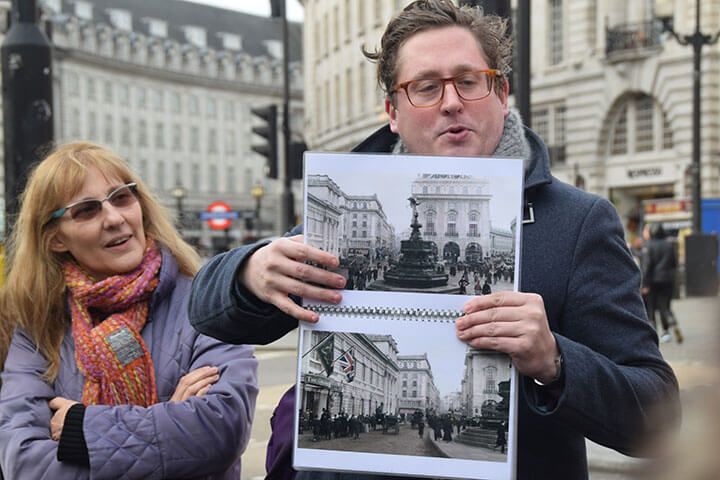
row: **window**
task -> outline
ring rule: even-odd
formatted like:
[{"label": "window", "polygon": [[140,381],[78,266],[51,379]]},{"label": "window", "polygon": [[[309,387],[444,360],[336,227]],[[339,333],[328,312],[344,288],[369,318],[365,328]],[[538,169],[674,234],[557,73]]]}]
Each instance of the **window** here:
[{"label": "window", "polygon": [[346,118],[348,123],[353,116],[353,105],[356,99],[355,95],[353,91],[352,78],[352,71],[349,67],[346,70]]},{"label": "window", "polygon": [[88,122],[87,135],[89,139],[93,141],[97,140],[97,123],[96,114],[93,112],[88,112]]},{"label": "window", "polygon": [[157,174],[156,183],[156,187],[160,190],[165,190],[165,179],[166,175],[165,168],[165,163],[162,161],[158,161],[157,164],[156,176]]},{"label": "window", "polygon": [[112,143],[114,140],[114,131],[113,118],[111,114],[106,114],[104,121],[104,142],[108,143]]},{"label": "window", "polygon": [[228,101],[224,102],[224,119],[227,120],[231,120],[229,121],[235,120],[235,106],[233,102],[231,101]]},{"label": "window", "polygon": [[121,120],[121,141],[122,145],[126,145],[127,146],[131,144],[130,121],[128,117],[123,117]]},{"label": "window", "polygon": [[118,87],[118,98],[120,105],[126,106],[130,104],[130,97],[129,86],[126,84],[120,84]]},{"label": "window", "polygon": [[208,169],[208,192],[218,192],[218,171],[216,165],[210,165]]},{"label": "window", "polygon": [[190,132],[189,145],[192,152],[198,153],[200,150],[200,139],[199,128],[196,126],[190,126]]},{"label": "window", "polygon": [[614,155],[625,154],[628,152],[627,139],[627,107],[623,106],[617,117],[613,128],[611,153]]},{"label": "window", "polygon": [[236,138],[234,130],[227,130],[225,137],[225,154],[236,154]]},{"label": "window", "polygon": [[663,139],[663,149],[669,149],[673,148],[673,137],[671,128],[665,112],[662,112],[662,117]]},{"label": "window", "polygon": [[566,107],[562,104],[558,105],[550,105],[539,108],[532,112],[533,127],[536,132],[546,142],[550,156],[551,164],[564,164],[566,161],[565,154],[566,132]]},{"label": "window", "polygon": [[208,131],[208,153],[218,153],[218,145],[217,130],[211,127]]},{"label": "window", "polygon": [[435,224],[436,213],[431,210],[426,213],[425,224],[425,235],[436,235]]},{"label": "window", "polygon": [[191,166],[191,185],[192,189],[196,192],[200,191],[201,187],[201,174],[200,165],[197,163],[193,163]]},{"label": "window", "polygon": [[235,179],[235,167],[231,165],[227,167],[226,176],[226,192],[230,193],[234,193],[236,184]]},{"label": "window", "polygon": [[75,97],[79,96],[80,92],[79,78],[77,73],[73,72],[67,73],[67,91],[69,96]]},{"label": "window", "polygon": [[550,0],[549,5],[549,36],[550,34],[549,43],[550,65],[555,65],[560,63],[563,59],[563,7],[562,0]]},{"label": "window", "polygon": [[165,148],[165,139],[164,124],[158,121],[155,128],[155,144],[156,148]]},{"label": "window", "polygon": [[653,150],[653,99],[649,96],[644,96],[635,102],[635,117],[636,135],[635,152],[649,151]]},{"label": "window", "polygon": [[105,81],[104,82],[104,99],[105,103],[112,104],[113,102],[113,86],[111,82],[107,80]]},{"label": "window", "polygon": [[208,98],[207,101],[207,116],[210,118],[216,118],[217,114],[217,105],[216,100],[212,98]]},{"label": "window", "polygon": [[143,147],[147,146],[147,125],[146,121],[142,119],[138,121],[138,145]]},{"label": "window", "polygon": [[90,100],[94,101],[96,98],[96,83],[94,79],[92,78],[87,78],[87,99]]},{"label": "window", "polygon": [[136,94],[137,96],[137,107],[141,109],[145,109],[147,101],[147,96],[146,89],[143,87],[138,87]]},{"label": "window", "polygon": [[188,113],[192,115],[196,115],[199,114],[199,104],[198,97],[195,95],[190,95],[188,101]]},{"label": "window", "polygon": [[175,151],[182,151],[182,127],[178,124],[173,124],[172,143],[172,149]]},{"label": "window", "polygon": [[170,111],[173,113],[181,113],[182,108],[180,107],[182,106],[181,101],[181,97],[179,93],[177,92],[171,92],[170,95]]},{"label": "window", "polygon": [[160,89],[153,89],[153,107],[155,111],[162,111],[164,108],[164,92]]},{"label": "window", "polygon": [[457,212],[451,210],[448,214],[448,222],[447,227],[446,236],[458,236],[456,228]]},{"label": "window", "polygon": [[80,128],[81,124],[80,111],[77,107],[72,109],[71,124],[71,136],[75,139],[81,138],[81,130]]}]

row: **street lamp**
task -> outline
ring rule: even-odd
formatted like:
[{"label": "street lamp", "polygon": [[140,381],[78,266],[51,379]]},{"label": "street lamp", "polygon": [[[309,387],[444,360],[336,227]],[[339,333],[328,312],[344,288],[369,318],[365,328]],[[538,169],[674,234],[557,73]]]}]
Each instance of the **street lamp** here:
[{"label": "street lamp", "polygon": [[255,204],[254,219],[255,227],[258,233],[260,232],[260,219],[261,201],[265,193],[265,190],[262,184],[258,182],[254,184],[250,191],[251,195],[255,200]]},{"label": "street lamp", "polygon": [[174,197],[176,202],[177,220],[177,230],[181,235],[184,223],[183,201],[187,194],[187,190],[183,187],[182,183],[178,182],[171,192],[172,196]]},{"label": "street lamp", "polygon": [[662,23],[664,30],[668,32],[682,45],[691,45],[693,49],[693,106],[692,129],[692,162],[691,167],[692,183],[693,233],[702,233],[701,206],[701,137],[700,133],[701,127],[700,121],[701,115],[700,99],[701,95],[701,55],[703,46],[715,44],[720,37],[720,30],[713,35],[703,34],[700,30],[700,0],[696,0],[696,19],[695,30],[692,35],[681,35],[676,32],[673,25],[674,0],[658,0],[655,4],[655,14]]}]

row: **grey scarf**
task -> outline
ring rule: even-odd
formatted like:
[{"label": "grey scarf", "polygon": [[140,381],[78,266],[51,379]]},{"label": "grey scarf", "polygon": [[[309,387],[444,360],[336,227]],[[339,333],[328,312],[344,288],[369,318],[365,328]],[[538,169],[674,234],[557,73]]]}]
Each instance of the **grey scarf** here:
[{"label": "grey scarf", "polygon": [[[493,156],[500,157],[509,157],[524,158],[526,167],[531,154],[530,146],[525,136],[521,119],[517,111],[511,109],[505,120],[503,132],[499,143],[494,152]],[[401,138],[395,145],[392,152],[394,154],[409,153]]]}]

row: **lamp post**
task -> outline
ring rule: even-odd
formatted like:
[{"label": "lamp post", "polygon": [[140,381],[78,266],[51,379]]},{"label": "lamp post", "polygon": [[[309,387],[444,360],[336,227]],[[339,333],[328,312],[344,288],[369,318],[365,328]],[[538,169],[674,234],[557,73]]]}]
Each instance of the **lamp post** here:
[{"label": "lamp post", "polygon": [[691,165],[692,185],[693,233],[702,233],[701,204],[701,113],[700,100],[701,94],[701,56],[703,46],[715,44],[720,37],[720,30],[712,35],[703,34],[700,30],[700,10],[701,4],[700,0],[696,0],[696,12],[695,32],[690,35],[681,35],[676,32],[673,25],[674,4],[673,0],[660,0],[655,3],[655,14],[662,23],[664,30],[668,32],[682,45],[691,45],[693,49],[693,88],[692,131],[692,161]]},{"label": "lamp post", "polygon": [[257,237],[259,237],[260,229],[260,220],[261,202],[263,197],[265,193],[265,190],[262,184],[258,182],[254,184],[250,191],[251,195],[255,200],[254,221],[255,228],[257,232]]},{"label": "lamp post", "polygon": [[184,221],[183,200],[187,195],[187,191],[182,183],[178,182],[171,192],[176,202],[177,220],[177,228],[178,232],[182,235],[183,225],[184,227]]}]

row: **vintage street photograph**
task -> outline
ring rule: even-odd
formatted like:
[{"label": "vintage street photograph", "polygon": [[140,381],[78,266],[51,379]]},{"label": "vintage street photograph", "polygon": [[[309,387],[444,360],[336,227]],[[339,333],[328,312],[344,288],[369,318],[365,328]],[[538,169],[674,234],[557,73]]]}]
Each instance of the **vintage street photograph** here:
[{"label": "vintage street photograph", "polygon": [[337,255],[341,262],[338,272],[347,278],[346,290],[482,295],[498,291],[513,290],[519,232],[518,220],[521,210],[522,162],[511,159],[416,157],[411,158],[395,155],[323,154],[308,153],[306,157],[306,204],[305,233],[307,243]]},{"label": "vintage street photograph", "polygon": [[471,349],[455,338],[452,322],[424,323],[420,326],[411,321],[386,320],[378,323],[380,334],[346,331],[304,330],[298,417],[298,448],[464,459],[497,462],[507,462],[508,429],[510,398],[511,363],[508,355]]}]

